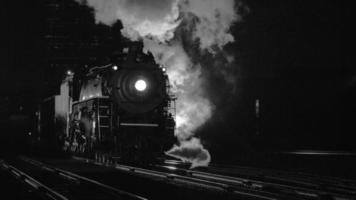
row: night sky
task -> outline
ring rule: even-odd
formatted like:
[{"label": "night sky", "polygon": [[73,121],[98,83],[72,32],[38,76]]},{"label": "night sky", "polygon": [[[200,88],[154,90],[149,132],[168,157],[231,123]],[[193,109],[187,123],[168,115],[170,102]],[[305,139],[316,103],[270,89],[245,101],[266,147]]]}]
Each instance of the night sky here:
[{"label": "night sky", "polygon": [[[219,110],[210,122],[199,132],[208,149],[217,155],[232,151],[252,152],[266,150],[318,149],[323,150],[356,150],[352,140],[355,131],[356,95],[356,76],[354,64],[351,60],[351,33],[347,31],[352,25],[345,6],[335,1],[318,0],[308,1],[289,0],[255,1],[246,1],[250,11],[246,16],[244,22],[233,27],[236,43],[230,45],[226,48],[236,56],[236,69],[232,71],[238,78],[236,84],[237,91],[224,101],[216,102]],[[17,108],[21,104],[25,105],[29,112],[35,109],[36,103],[41,97],[40,85],[43,78],[42,68],[38,67],[42,60],[43,31],[45,15],[41,6],[41,1],[5,1],[1,7],[1,51],[2,59],[0,79],[2,90],[0,97],[1,102],[8,102],[9,106],[1,105],[1,115],[18,112]],[[260,100],[261,111],[259,120],[255,120],[254,107],[256,98]],[[223,95],[223,91],[212,90],[218,95]],[[259,126],[259,134],[255,134],[257,122]]]}]

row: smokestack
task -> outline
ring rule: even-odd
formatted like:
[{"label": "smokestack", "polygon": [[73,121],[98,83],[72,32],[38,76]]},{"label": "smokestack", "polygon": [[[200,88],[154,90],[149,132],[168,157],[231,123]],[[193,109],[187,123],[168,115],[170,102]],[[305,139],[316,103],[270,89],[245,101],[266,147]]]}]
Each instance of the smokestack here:
[{"label": "smokestack", "polygon": [[[156,62],[166,68],[169,79],[173,89],[173,93],[177,96],[177,111],[176,120],[177,128],[175,134],[180,142],[165,154],[193,163],[192,167],[208,165],[211,157],[209,153],[202,145],[199,138],[194,137],[195,131],[205,123],[211,117],[214,110],[214,106],[206,96],[203,86],[204,79],[202,75],[202,67],[200,63],[196,61],[192,62],[192,55],[187,55],[187,49],[198,44],[202,54],[208,52],[213,55],[222,50],[226,44],[234,41],[234,36],[229,32],[231,25],[241,20],[241,17],[237,11],[237,8],[243,6],[239,1],[231,0],[120,0],[75,0],[94,8],[96,22],[111,25],[119,19],[123,24],[122,35],[133,41],[143,41],[145,52],[149,51],[153,54]],[[183,40],[186,36],[190,43],[183,46]]]}]

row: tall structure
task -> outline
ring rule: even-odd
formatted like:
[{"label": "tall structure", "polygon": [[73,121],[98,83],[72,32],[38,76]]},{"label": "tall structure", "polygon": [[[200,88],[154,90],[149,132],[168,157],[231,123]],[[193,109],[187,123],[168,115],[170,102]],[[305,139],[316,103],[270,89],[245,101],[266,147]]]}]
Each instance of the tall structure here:
[{"label": "tall structure", "polygon": [[79,4],[73,0],[44,0],[43,2],[45,13],[44,15],[43,44],[44,86],[44,90],[45,96],[51,95],[58,92],[59,85],[64,76],[66,70],[70,69],[76,71],[85,66],[90,66],[98,64],[103,64],[108,61],[109,56],[115,52],[120,46],[121,39],[120,32],[121,25],[117,24],[112,27],[96,24],[92,10],[86,6]]}]

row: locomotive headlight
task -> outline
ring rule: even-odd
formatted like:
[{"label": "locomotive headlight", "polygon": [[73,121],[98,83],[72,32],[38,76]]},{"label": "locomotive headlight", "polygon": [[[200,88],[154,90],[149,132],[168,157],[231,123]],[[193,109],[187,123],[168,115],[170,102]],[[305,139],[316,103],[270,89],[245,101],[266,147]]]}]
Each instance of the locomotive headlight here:
[{"label": "locomotive headlight", "polygon": [[146,81],[142,80],[137,80],[135,83],[135,88],[136,90],[141,92],[145,90],[146,90],[147,86],[147,85]]}]

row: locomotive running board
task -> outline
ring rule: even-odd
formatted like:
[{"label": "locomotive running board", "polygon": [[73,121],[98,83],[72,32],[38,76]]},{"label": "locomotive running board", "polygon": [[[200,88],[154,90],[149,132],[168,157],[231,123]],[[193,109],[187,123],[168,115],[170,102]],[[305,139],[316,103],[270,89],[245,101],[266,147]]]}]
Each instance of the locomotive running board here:
[{"label": "locomotive running board", "polygon": [[148,127],[156,127],[160,126],[158,124],[144,123],[120,123],[121,126],[133,126]]}]

